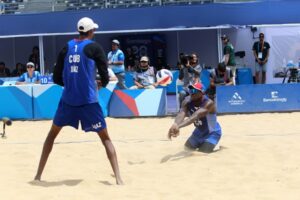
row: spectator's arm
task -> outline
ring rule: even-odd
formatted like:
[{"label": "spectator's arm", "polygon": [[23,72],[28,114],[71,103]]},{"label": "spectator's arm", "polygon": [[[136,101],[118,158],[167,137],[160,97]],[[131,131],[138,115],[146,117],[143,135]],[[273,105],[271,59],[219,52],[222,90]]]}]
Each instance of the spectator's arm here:
[{"label": "spectator's arm", "polygon": [[53,77],[53,79],[54,83],[55,83],[61,86],[64,86],[63,79],[64,60],[68,50],[67,46],[63,48],[60,52],[57,58],[56,64],[54,68]]},{"label": "spectator's arm", "polygon": [[263,62],[264,62],[264,65],[268,60],[270,48],[269,50],[268,48],[267,53],[267,54]]},{"label": "spectator's arm", "polygon": [[118,56],[118,61],[114,61],[113,64],[116,65],[123,65],[124,63],[125,57],[123,53],[120,53]]},{"label": "spectator's arm", "polygon": [[25,74],[22,74],[17,80],[15,84],[18,85],[26,84],[25,81]]},{"label": "spectator's arm", "polygon": [[36,74],[37,76],[37,80],[35,82],[36,84],[40,84],[41,75],[37,70],[37,74]]}]

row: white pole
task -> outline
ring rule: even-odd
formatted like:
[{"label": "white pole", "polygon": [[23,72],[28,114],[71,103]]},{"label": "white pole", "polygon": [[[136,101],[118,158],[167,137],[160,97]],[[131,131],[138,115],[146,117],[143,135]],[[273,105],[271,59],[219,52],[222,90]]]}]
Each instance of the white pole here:
[{"label": "white pole", "polygon": [[222,48],[221,33],[222,35],[221,29],[217,29],[217,39],[218,53],[218,59],[220,63],[222,60],[223,55]]},{"label": "white pole", "polygon": [[41,75],[44,75],[45,73],[45,69],[44,56],[43,41],[43,36],[39,36],[39,49],[40,63],[40,67],[39,65],[40,69]]}]

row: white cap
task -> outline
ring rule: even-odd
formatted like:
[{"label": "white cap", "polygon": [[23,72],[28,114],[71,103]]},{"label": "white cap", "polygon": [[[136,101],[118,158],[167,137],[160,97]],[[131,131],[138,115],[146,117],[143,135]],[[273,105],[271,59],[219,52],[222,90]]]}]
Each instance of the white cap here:
[{"label": "white cap", "polygon": [[35,64],[33,62],[29,62],[25,65],[27,66],[31,66],[35,67]]},{"label": "white cap", "polygon": [[80,32],[87,32],[93,29],[95,29],[99,28],[98,24],[94,23],[95,22],[91,19],[87,17],[83,17],[85,18],[82,18],[78,21],[77,26],[77,30]]},{"label": "white cap", "polygon": [[140,60],[141,61],[149,62],[149,60],[147,56],[142,56]]},{"label": "white cap", "polygon": [[115,40],[112,40],[112,43],[119,45],[120,45],[120,43],[117,39],[113,39]]}]

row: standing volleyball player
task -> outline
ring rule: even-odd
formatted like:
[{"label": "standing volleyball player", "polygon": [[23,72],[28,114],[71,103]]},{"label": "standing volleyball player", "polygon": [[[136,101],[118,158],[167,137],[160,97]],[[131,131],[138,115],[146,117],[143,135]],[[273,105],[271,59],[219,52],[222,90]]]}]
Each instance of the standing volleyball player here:
[{"label": "standing volleyball player", "polygon": [[211,153],[219,141],[221,137],[221,128],[219,124],[216,119],[216,109],[213,101],[208,98],[204,93],[204,86],[200,83],[196,83],[189,86],[190,96],[187,96],[182,103],[182,106],[180,111],[177,115],[173,124],[169,130],[168,134],[169,140],[173,137],[177,137],[179,134],[179,129],[194,123],[195,128],[192,134],[188,139],[185,144],[185,148],[189,150],[197,150],[206,153]]},{"label": "standing volleyball player", "polygon": [[107,64],[106,57],[102,48],[99,44],[91,40],[94,36],[94,32],[98,25],[94,23],[92,19],[85,17],[78,21],[77,27],[79,34],[79,38],[69,41],[67,45],[60,53],[58,57],[54,72],[54,82],[64,87],[63,93],[56,112],[51,129],[45,141],[35,180],[40,180],[49,155],[52,149],[54,141],[63,126],[71,126],[78,129],[79,121],[81,122],[82,129],[86,132],[90,131],[95,132],[98,134],[104,146],[115,176],[117,184],[123,184],[120,174],[118,164],[116,153],[107,131],[106,124],[101,108],[98,102],[98,98],[97,85],[95,80],[97,68],[102,81],[97,81],[99,86],[105,87],[109,81],[107,69]]}]

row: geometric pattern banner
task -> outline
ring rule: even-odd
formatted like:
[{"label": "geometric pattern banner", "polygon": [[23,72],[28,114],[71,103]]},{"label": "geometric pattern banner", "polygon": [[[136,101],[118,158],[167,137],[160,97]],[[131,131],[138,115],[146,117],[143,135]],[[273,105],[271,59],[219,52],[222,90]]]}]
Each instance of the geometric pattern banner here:
[{"label": "geometric pattern banner", "polygon": [[126,117],[149,116],[162,116],[166,115],[166,89],[159,88],[161,89],[148,89],[126,90],[114,90],[113,94],[110,101],[109,110],[109,116],[114,117]]},{"label": "geometric pattern banner", "polygon": [[32,87],[33,95],[33,113],[34,119],[51,119],[54,117],[59,101],[61,97],[63,88],[61,86],[53,84],[46,84],[44,85],[35,85]]},{"label": "geometric pattern banner", "polygon": [[0,101],[1,106],[0,107],[0,118],[4,117],[8,117],[12,119],[32,119],[33,117],[32,100],[32,86],[28,85],[22,85],[18,86],[0,86],[0,92],[1,96]]},{"label": "geometric pattern banner", "polygon": [[104,88],[102,88],[98,91],[98,95],[99,103],[102,109],[103,114],[106,118],[108,115],[108,109],[109,103],[117,82],[114,82],[110,81],[108,85]]}]

